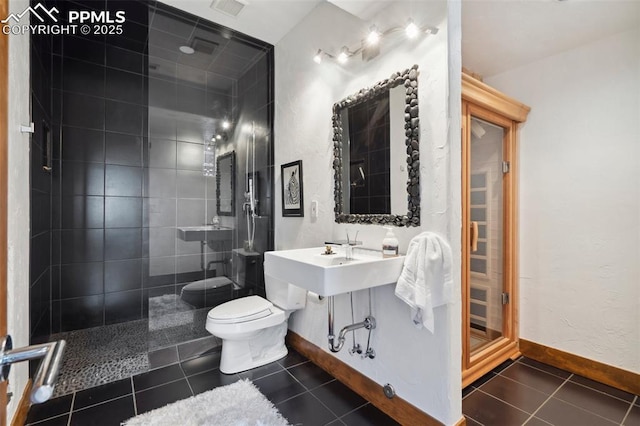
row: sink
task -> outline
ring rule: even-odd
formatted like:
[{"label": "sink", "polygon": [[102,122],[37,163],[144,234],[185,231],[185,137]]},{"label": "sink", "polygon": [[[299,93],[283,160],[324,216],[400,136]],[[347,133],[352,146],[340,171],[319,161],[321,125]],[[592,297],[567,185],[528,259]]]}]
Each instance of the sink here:
[{"label": "sink", "polygon": [[336,255],[324,255],[325,247],[323,247],[265,252],[264,269],[265,274],[316,293],[322,296],[330,296],[395,283],[399,277],[404,263],[404,255],[392,258],[383,258],[381,252],[359,248],[353,248],[353,259],[349,260],[345,258],[343,249],[338,247]]},{"label": "sink", "polygon": [[232,229],[224,227],[215,227],[212,225],[204,225],[202,226],[197,226],[181,227],[177,228],[178,238],[185,241],[209,241],[232,240]]}]

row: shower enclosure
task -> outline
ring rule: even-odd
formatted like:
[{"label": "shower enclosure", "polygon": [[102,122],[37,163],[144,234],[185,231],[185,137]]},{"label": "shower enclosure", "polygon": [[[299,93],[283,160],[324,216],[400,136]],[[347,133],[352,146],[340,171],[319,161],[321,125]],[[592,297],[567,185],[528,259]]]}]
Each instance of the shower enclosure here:
[{"label": "shower enclosure", "polygon": [[[273,46],[160,3],[106,1],[99,8],[127,10],[123,35],[32,37],[32,113],[36,131],[32,138],[31,341],[66,339],[69,345],[56,395],[118,379],[214,348],[220,342],[205,331],[206,313],[215,305],[249,294],[265,295],[262,268],[263,252],[273,248],[272,182]],[[64,17],[65,9],[95,9],[98,2],[53,2]]]}]

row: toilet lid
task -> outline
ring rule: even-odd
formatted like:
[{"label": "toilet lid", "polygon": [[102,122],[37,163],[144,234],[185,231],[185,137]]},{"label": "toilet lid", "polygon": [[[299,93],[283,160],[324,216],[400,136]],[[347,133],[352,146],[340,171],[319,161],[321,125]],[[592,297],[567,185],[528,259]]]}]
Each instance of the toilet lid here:
[{"label": "toilet lid", "polygon": [[274,305],[267,300],[259,296],[254,295],[252,296],[244,297],[224,303],[210,310],[208,314],[208,319],[216,323],[239,323],[262,318],[267,316],[272,313],[271,309]]}]

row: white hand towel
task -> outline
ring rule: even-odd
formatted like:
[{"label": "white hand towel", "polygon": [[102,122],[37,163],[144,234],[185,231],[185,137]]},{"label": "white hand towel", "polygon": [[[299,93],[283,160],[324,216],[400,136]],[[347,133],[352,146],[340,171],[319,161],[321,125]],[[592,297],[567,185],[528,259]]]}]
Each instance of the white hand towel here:
[{"label": "white hand towel", "polygon": [[409,245],[402,272],[395,289],[395,294],[411,307],[411,319],[417,328],[426,327],[430,332],[434,333],[434,319],[433,308],[453,302],[453,286],[451,274],[452,262],[452,254],[450,246],[445,239],[437,234],[429,232],[424,232],[413,238]]}]

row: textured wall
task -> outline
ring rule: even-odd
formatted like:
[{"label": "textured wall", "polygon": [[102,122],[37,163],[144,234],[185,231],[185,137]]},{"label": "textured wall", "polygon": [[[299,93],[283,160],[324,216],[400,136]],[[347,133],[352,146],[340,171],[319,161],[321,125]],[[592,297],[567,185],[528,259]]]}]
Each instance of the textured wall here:
[{"label": "textured wall", "polygon": [[520,334],[523,338],[632,371],[640,372],[640,263],[640,120],[640,34],[637,30],[612,36],[543,60],[485,79],[489,84],[531,106],[532,110],[521,132],[520,213]]},{"label": "textured wall", "polygon": [[[19,131],[20,124],[28,124],[30,120],[29,101],[29,36],[13,36],[9,36],[9,88],[8,123],[9,157],[8,186],[10,190],[8,196],[8,248],[7,277],[8,309],[7,316],[9,333],[12,334],[14,347],[29,345],[29,171],[29,134],[24,134]],[[9,391],[14,393],[14,397],[8,407],[7,419],[11,419],[17,407],[28,378],[28,363],[20,363],[11,368]],[[9,2],[9,12],[19,12],[28,7],[29,2],[13,0]]]},{"label": "textured wall", "polygon": [[[353,237],[356,230],[365,246],[379,249],[385,232],[380,226],[366,225],[351,226],[334,224],[333,206],[331,110],[333,103],[365,86],[369,86],[416,63],[420,66],[421,174],[422,228],[396,229],[401,252],[405,252],[411,238],[423,230],[437,231],[449,239],[455,254],[454,265],[460,265],[460,197],[459,130],[460,92],[459,73],[460,61],[460,9],[453,3],[448,11],[446,2],[421,2],[410,9],[405,5],[392,5],[374,20],[382,28],[403,24],[410,15],[418,22],[439,27],[439,34],[410,42],[398,39],[383,44],[381,55],[368,64],[355,57],[345,67],[329,61],[317,66],[310,58],[319,47],[335,53],[343,45],[356,43],[369,25],[329,4],[321,4],[276,46],[276,96],[275,145],[276,189],[281,185],[278,165],[299,159],[303,161],[305,218],[281,218],[280,195],[276,190],[276,249],[319,246],[329,238],[344,238],[347,229]],[[409,318],[409,308],[394,296],[394,286],[384,286],[373,291],[373,312],[379,323],[372,336],[372,345],[378,354],[373,361],[350,356],[346,348],[336,356],[380,384],[391,383],[401,397],[447,424],[455,423],[460,417],[460,302],[435,311],[436,334],[413,328]],[[289,327],[321,348],[327,348],[327,323],[326,304],[309,304],[305,309],[294,314]],[[351,322],[348,295],[336,297],[336,327],[341,327]],[[354,299],[357,322],[368,313],[367,292],[356,292]],[[310,203],[313,199],[319,202],[319,215],[317,219],[310,217]],[[357,332],[357,340],[366,346],[367,333],[361,330]],[[459,287],[459,266],[454,266],[454,279]],[[448,49],[452,49],[453,57],[448,57]]]}]

